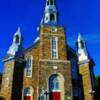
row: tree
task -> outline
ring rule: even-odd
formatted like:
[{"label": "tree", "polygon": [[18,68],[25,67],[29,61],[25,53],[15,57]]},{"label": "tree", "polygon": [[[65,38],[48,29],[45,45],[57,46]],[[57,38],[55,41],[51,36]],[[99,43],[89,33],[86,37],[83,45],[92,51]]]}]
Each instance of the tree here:
[{"label": "tree", "polygon": [[97,76],[96,79],[96,94],[97,100],[100,100],[100,76]]}]

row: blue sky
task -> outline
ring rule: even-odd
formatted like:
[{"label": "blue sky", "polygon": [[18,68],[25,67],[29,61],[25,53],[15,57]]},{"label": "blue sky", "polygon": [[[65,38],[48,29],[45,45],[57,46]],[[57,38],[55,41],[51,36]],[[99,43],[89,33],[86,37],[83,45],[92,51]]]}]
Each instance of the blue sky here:
[{"label": "blue sky", "polygon": [[[98,0],[56,0],[59,14],[59,24],[64,25],[64,26],[66,30],[68,44],[74,48],[75,48],[75,42],[77,38],[78,32],[82,32],[81,33],[83,37],[85,41],[86,40],[88,50],[91,56],[94,60],[96,64],[95,68],[95,73],[96,75],[100,75],[100,51],[99,53],[100,49],[100,1]],[[18,26],[20,26],[24,40],[23,42],[23,46],[26,48],[32,43],[38,34],[37,29],[40,23],[44,13],[45,1],[46,0],[0,0],[0,59],[2,59],[6,54],[8,49],[12,42],[13,35],[16,31]],[[3,65],[0,61],[0,71],[3,71]]]}]

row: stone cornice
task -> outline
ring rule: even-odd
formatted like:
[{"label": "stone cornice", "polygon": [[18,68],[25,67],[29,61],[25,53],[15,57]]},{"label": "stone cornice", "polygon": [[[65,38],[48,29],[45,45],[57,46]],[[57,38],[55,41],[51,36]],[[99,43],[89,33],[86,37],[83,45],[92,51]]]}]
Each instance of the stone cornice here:
[{"label": "stone cornice", "polygon": [[50,62],[62,62],[67,63],[65,62],[70,63],[70,61],[68,60],[55,60],[45,59],[41,59],[39,61],[47,62],[45,61]]}]

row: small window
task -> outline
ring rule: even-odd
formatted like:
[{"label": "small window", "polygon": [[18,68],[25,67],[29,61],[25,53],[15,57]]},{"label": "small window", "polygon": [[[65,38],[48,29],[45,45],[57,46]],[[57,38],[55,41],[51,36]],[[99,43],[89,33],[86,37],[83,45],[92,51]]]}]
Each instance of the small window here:
[{"label": "small window", "polygon": [[85,48],[85,44],[82,40],[81,43],[81,48]]},{"label": "small window", "polygon": [[46,17],[46,21],[48,21],[48,17]]},{"label": "small window", "polygon": [[50,5],[54,5],[54,0],[50,0]]},{"label": "small window", "polygon": [[32,56],[28,56],[26,59],[26,77],[32,77],[32,69],[33,57]]},{"label": "small window", "polygon": [[6,74],[5,79],[6,77],[5,82],[5,87],[8,87],[9,83],[9,79],[10,71],[10,65],[8,65],[6,72],[5,76]]},{"label": "small window", "polygon": [[16,43],[19,43],[19,35],[17,35],[15,36],[16,40]]},{"label": "small window", "polygon": [[50,14],[50,20],[51,22],[55,21],[55,15],[54,14]]},{"label": "small window", "polygon": [[47,0],[47,5],[49,5],[49,0]]},{"label": "small window", "polygon": [[57,37],[53,37],[52,40],[52,45],[51,43],[52,47],[52,58],[54,59],[58,59],[58,38]]},{"label": "small window", "polygon": [[31,93],[30,88],[26,88],[24,91],[24,95],[30,95]]},{"label": "small window", "polygon": [[33,90],[29,87],[28,87],[24,89],[23,94],[23,100],[33,100],[32,97]]}]

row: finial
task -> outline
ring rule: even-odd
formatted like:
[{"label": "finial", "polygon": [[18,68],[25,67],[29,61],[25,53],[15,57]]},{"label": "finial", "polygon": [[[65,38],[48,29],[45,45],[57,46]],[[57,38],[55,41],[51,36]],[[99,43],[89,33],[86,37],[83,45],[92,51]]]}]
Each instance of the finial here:
[{"label": "finial", "polygon": [[18,26],[17,32],[21,32],[20,26]]},{"label": "finial", "polygon": [[78,40],[76,41],[80,41],[83,40],[81,33],[79,31],[78,36]]},{"label": "finial", "polygon": [[18,27],[16,33],[13,35],[20,34],[21,36],[21,30],[19,26]]},{"label": "finial", "polygon": [[[13,42],[17,43],[21,42],[22,39],[20,27],[19,26],[13,37]],[[17,41],[19,42],[16,42]]]}]

